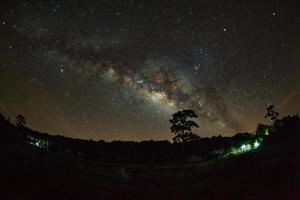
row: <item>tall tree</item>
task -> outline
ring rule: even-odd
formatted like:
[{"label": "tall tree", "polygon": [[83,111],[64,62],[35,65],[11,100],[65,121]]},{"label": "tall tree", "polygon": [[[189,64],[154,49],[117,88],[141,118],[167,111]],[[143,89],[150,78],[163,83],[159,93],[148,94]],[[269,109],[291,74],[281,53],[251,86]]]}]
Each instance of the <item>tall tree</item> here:
[{"label": "tall tree", "polygon": [[16,118],[17,122],[16,120],[16,125],[19,127],[24,127],[26,125],[26,121],[24,116],[20,114],[18,114]]},{"label": "tall tree", "polygon": [[271,120],[275,122],[277,119],[279,115],[279,113],[275,111],[274,110],[274,105],[270,105],[266,108],[267,114],[266,112],[265,118],[271,117],[270,118]]},{"label": "tall tree", "polygon": [[4,114],[3,116],[0,112],[0,122],[5,122],[6,120],[4,116]]},{"label": "tall tree", "polygon": [[170,128],[172,133],[176,134],[175,135],[173,138],[173,141],[177,143],[181,142],[185,142],[190,141],[197,140],[201,137],[192,132],[192,128],[194,127],[199,128],[198,124],[191,119],[193,118],[197,118],[197,116],[193,110],[182,110],[184,111],[179,111],[176,113],[172,115],[172,119],[168,121],[172,124]]}]

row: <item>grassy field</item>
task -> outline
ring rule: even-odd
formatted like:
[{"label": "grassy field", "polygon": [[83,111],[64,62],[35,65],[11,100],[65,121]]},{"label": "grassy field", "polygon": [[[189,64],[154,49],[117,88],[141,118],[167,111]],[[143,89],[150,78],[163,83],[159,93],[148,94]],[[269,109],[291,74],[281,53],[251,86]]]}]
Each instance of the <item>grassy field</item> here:
[{"label": "grassy field", "polygon": [[6,146],[1,147],[1,195],[9,199],[159,199],[165,199],[169,198],[176,199],[296,199],[300,192],[299,177],[299,168],[300,164],[299,149],[297,145],[287,145],[281,144],[251,152],[236,157],[195,163],[183,163],[167,165],[145,165],[102,163],[84,160],[64,154],[53,153],[30,147]]}]

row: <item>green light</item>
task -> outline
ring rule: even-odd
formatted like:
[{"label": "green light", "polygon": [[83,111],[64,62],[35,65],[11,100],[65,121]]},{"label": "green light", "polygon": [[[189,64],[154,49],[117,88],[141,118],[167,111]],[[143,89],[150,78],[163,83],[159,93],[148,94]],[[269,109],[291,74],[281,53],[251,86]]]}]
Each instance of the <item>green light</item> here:
[{"label": "green light", "polygon": [[37,147],[40,147],[38,140],[35,144]]},{"label": "green light", "polygon": [[265,135],[267,135],[268,137],[269,133],[269,129],[267,128],[265,128]]},{"label": "green light", "polygon": [[241,144],[241,146],[236,148],[237,147],[230,147],[230,149],[229,153],[224,156],[227,157],[231,155],[235,155],[236,156],[246,152],[251,151],[254,149],[256,149],[262,144],[260,143],[264,140],[261,138],[256,138],[258,139],[254,141],[254,142],[246,144]]},{"label": "green light", "polygon": [[240,147],[241,151],[245,151],[246,149],[246,145],[244,144]]},{"label": "green light", "polygon": [[241,152],[244,152],[252,150],[252,148],[250,144],[243,144],[243,146],[242,144],[240,148]]},{"label": "green light", "polygon": [[239,154],[240,152],[240,150],[233,147],[231,149],[231,154]]},{"label": "green light", "polygon": [[250,144],[247,144],[246,147],[246,151],[250,151],[252,149]]},{"label": "green light", "polygon": [[259,141],[258,143],[257,141],[257,139],[254,143],[254,148],[258,148],[260,145]]}]

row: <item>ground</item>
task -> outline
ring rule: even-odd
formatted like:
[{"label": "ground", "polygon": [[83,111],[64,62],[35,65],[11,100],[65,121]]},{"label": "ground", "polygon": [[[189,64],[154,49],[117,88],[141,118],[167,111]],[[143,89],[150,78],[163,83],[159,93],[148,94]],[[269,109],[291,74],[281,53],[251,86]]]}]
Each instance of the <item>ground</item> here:
[{"label": "ground", "polygon": [[203,162],[170,164],[166,165],[159,164],[145,165],[140,165],[120,163],[104,163],[85,160],[65,154],[50,152],[29,146],[2,146],[0,151],[1,157],[1,196],[11,199],[165,199],[169,198],[176,199],[296,199],[300,195],[299,174],[300,159],[298,144],[287,142],[263,147],[258,150],[235,157],[224,159],[220,159]]}]

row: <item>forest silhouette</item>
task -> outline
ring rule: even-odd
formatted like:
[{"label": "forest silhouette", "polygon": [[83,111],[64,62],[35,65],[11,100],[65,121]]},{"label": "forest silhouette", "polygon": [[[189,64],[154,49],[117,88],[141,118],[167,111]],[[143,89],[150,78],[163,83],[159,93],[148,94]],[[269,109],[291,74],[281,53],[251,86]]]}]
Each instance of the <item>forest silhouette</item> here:
[{"label": "forest silhouette", "polygon": [[275,142],[293,137],[298,138],[300,129],[300,120],[298,115],[285,117],[281,119],[277,119],[279,113],[274,110],[274,106],[271,105],[266,108],[267,113],[265,117],[270,117],[273,123],[272,125],[258,124],[257,129],[255,133],[238,133],[231,137],[220,136],[206,137],[201,137],[191,131],[193,127],[197,128],[200,126],[191,119],[198,117],[193,110],[182,110],[172,115],[170,131],[174,134],[173,143],[167,140],[161,141],[155,141],[151,140],[138,142],[132,141],[117,141],[107,142],[103,140],[98,141],[68,138],[67,137],[38,132],[26,127],[26,118],[19,113],[16,118],[16,125],[11,124],[9,119],[0,114],[0,127],[2,134],[2,140],[3,145],[14,144],[42,149],[49,151],[67,154],[91,160],[110,162],[141,163],[167,163],[204,161],[234,155],[232,148],[238,149],[244,144],[254,144],[255,141],[260,141],[262,146],[267,144],[271,141]]},{"label": "forest silhouette", "polygon": [[238,133],[231,137],[215,136],[210,138],[201,137],[193,132],[192,128],[197,128],[198,124],[193,121],[197,116],[192,110],[185,110],[176,112],[170,120],[171,125],[170,130],[174,137],[173,144],[169,141],[115,141],[111,142],[75,139],[38,132],[26,127],[26,120],[24,116],[17,114],[16,125],[12,124],[8,118],[0,114],[0,131],[1,135],[0,146],[0,175],[2,183],[1,190],[1,197],[8,199],[138,199],[163,199],[167,198],[180,199],[295,199],[299,196],[299,170],[300,158],[299,153],[300,139],[299,135],[300,127],[300,120],[298,115],[285,117],[279,119],[274,107],[268,107],[266,117],[271,117],[272,125],[259,124],[255,133]]}]

